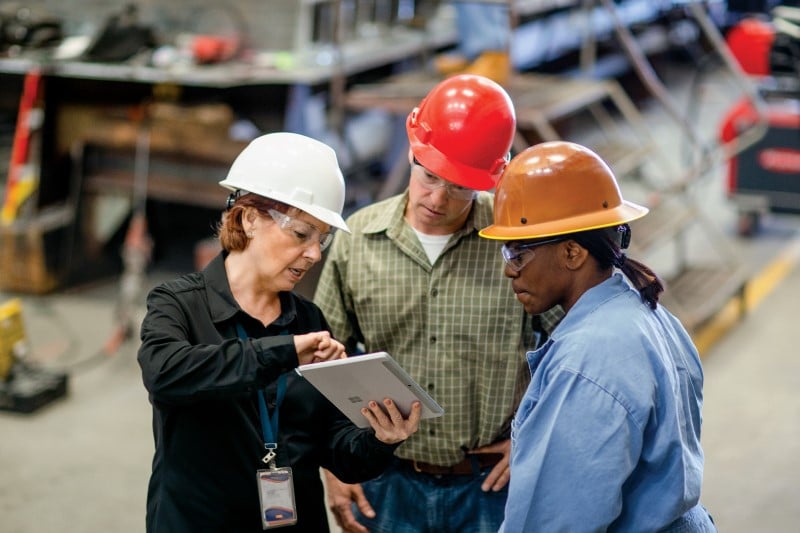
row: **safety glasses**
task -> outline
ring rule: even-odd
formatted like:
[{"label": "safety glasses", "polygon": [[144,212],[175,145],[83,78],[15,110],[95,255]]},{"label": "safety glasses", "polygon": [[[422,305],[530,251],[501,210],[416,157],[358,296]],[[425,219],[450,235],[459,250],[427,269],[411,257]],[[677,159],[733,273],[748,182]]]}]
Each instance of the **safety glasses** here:
[{"label": "safety glasses", "polygon": [[447,181],[439,177],[432,174],[414,158],[413,162],[415,166],[419,167],[420,172],[411,173],[420,185],[427,190],[434,191],[443,187],[445,188],[447,193],[450,198],[463,201],[471,200],[474,196],[476,191]]},{"label": "safety glasses", "polygon": [[504,260],[509,267],[516,272],[520,272],[535,256],[534,248],[540,246],[564,241],[567,238],[561,237],[557,237],[540,241],[518,243],[504,244],[501,249]]},{"label": "safety glasses", "polygon": [[306,246],[313,242],[318,242],[322,252],[331,244],[333,238],[333,232],[322,233],[317,227],[309,223],[290,216],[274,209],[267,209],[268,213],[275,222],[285,233],[294,237],[299,244]]}]

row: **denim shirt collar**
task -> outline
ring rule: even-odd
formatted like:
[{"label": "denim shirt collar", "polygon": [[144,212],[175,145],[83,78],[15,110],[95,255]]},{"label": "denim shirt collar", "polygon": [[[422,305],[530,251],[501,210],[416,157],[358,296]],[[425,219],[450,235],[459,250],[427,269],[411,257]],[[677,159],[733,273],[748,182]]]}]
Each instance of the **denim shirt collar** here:
[{"label": "denim shirt collar", "polygon": [[532,373],[555,342],[566,334],[578,328],[587,316],[594,312],[605,302],[627,291],[632,290],[621,273],[615,272],[611,277],[583,293],[577,301],[552,332],[550,336],[544,344],[535,350],[529,352],[525,355]]}]

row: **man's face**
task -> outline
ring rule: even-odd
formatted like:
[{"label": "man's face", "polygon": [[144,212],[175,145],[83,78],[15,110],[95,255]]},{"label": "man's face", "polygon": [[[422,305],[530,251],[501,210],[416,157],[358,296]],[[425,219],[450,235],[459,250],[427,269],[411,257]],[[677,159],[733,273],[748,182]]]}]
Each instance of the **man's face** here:
[{"label": "man's face", "polygon": [[476,192],[462,187],[445,180],[433,174],[412,159],[411,173],[408,190],[410,195],[406,209],[405,218],[415,229],[423,233],[433,235],[445,235],[453,233],[462,227],[468,215]]}]

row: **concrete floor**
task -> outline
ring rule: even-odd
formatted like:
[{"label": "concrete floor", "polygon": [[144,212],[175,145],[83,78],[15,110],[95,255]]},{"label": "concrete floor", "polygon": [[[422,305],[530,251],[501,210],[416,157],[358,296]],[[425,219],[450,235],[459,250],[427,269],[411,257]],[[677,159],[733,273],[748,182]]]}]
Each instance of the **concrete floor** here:
[{"label": "concrete floor", "polygon": [[[109,282],[41,298],[23,297],[26,327],[35,357],[43,367],[69,370],[69,395],[28,416],[0,412],[0,529],[3,533],[84,532],[114,531],[119,533],[143,531],[145,493],[153,447],[150,426],[150,408],[135,359],[136,342],[125,343],[113,358],[97,355],[112,329],[116,284]],[[719,524],[720,532],[737,533],[795,531],[800,519],[800,384],[800,359],[789,331],[796,326],[796,299],[800,291],[800,270],[795,265],[800,236],[798,221],[779,219],[773,235],[764,236],[782,244],[770,264],[783,263],[786,272],[772,277],[780,282],[755,307],[703,355],[706,379],[703,442],[707,458],[703,500]]]},{"label": "concrete floor", "polygon": [[[98,355],[113,328],[118,281],[111,279],[38,297],[22,295],[24,319],[31,346],[31,356],[41,367],[66,370],[70,377],[68,396],[28,416],[0,411],[0,533],[84,532],[142,532],[146,490],[153,450],[149,405],[135,358],[136,340],[125,343],[113,357]],[[730,328],[723,316],[715,333],[703,341],[706,382],[703,441],[707,458],[703,500],[714,516],[721,532],[736,533],[797,531],[800,515],[800,362],[789,333],[796,324],[796,295],[800,293],[800,269],[795,267],[800,246],[800,216],[768,216],[764,232],[752,240],[731,238],[739,254],[748,261],[759,288],[748,313]],[[721,195],[722,172],[718,172],[699,189],[717,224],[732,237],[734,212]],[[153,270],[148,279],[149,286],[174,273]],[[712,89],[711,100],[726,90],[724,84]],[[660,118],[650,115],[659,136]],[[13,295],[0,293],[0,303]],[[713,129],[717,123],[714,119],[706,124]]]}]

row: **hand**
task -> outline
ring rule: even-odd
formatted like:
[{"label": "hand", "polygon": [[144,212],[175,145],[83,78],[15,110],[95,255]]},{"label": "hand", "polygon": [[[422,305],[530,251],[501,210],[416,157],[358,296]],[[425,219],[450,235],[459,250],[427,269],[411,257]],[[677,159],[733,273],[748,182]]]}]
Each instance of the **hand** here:
[{"label": "hand", "polygon": [[406,440],[409,436],[417,431],[421,414],[421,405],[418,400],[413,403],[408,418],[404,419],[402,414],[391,399],[385,398],[382,403],[383,407],[374,401],[370,401],[367,408],[362,408],[362,413],[375,431],[376,438],[384,443],[392,444]]},{"label": "hand", "polygon": [[294,335],[294,342],[298,358],[299,365],[307,364],[346,357],[345,352],[344,345],[330,336],[330,332],[326,331],[321,331],[299,335]]},{"label": "hand", "polygon": [[467,453],[471,454],[488,453],[499,453],[504,454],[502,458],[491,470],[482,484],[481,489],[485,492],[491,490],[496,492],[504,488],[508,483],[510,479],[510,464],[511,442],[509,438],[492,444],[471,450]]},{"label": "hand", "polygon": [[326,489],[329,508],[335,518],[337,525],[346,533],[369,533],[367,529],[356,520],[351,508],[351,503],[355,503],[362,514],[370,518],[375,518],[375,512],[366,498],[360,484],[347,484],[342,482],[331,473],[323,469],[325,475]]}]

